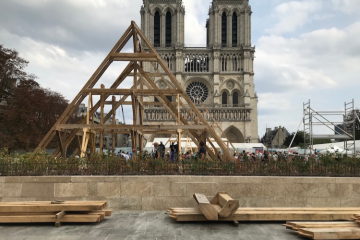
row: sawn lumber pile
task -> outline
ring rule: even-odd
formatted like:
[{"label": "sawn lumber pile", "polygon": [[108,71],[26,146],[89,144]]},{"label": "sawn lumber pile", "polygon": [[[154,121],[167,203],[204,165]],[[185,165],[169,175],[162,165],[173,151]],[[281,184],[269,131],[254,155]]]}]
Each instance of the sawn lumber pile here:
[{"label": "sawn lumber pile", "polygon": [[[355,212],[356,213],[360,213],[360,208],[238,208],[238,200],[234,200],[225,193],[227,192],[220,192],[210,201],[202,194],[194,194],[195,199],[200,206],[197,208],[172,208],[168,210],[170,217],[178,221],[324,221],[347,220],[351,220]],[[227,213],[227,215],[221,214],[223,213]],[[237,207],[235,208],[237,202]]]},{"label": "sawn lumber pile", "polygon": [[[287,222],[284,226],[289,229],[295,230],[298,235],[305,237],[312,239],[360,239],[360,227],[358,223],[353,221],[334,221],[332,222]],[[355,220],[357,215],[354,215]]]},{"label": "sawn lumber pile", "polygon": [[35,201],[33,202],[0,202],[0,223],[33,223],[54,222],[56,226],[60,226],[60,223],[65,222],[81,222],[85,223],[94,222],[99,222],[107,216],[111,216],[111,210],[102,209],[106,207],[106,201]]}]

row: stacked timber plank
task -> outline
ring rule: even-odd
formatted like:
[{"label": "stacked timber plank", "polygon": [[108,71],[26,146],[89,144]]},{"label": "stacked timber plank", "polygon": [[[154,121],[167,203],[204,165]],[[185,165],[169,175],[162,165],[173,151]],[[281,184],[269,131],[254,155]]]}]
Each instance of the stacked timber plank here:
[{"label": "stacked timber plank", "polygon": [[[360,208],[343,209],[333,208],[238,208],[232,216],[228,217],[219,217],[217,221],[231,221],[235,220],[240,221],[306,221],[323,221],[346,220],[351,220],[352,215],[356,212],[360,212]],[[206,218],[199,208],[169,208],[170,217],[178,221],[211,221]]]},{"label": "stacked timber plank", "polygon": [[[226,192],[220,192],[210,201],[202,194],[194,194],[195,199],[200,206],[196,208],[172,208],[167,211],[171,214],[169,216],[177,221],[324,221],[347,220],[351,220],[355,212],[356,213],[360,213],[360,208],[238,208],[238,200],[234,200],[227,195]],[[220,214],[223,209],[228,214],[226,215]],[[237,206],[235,209],[232,207]]]},{"label": "stacked timber plank", "polygon": [[106,201],[36,201],[32,202],[0,202],[0,223],[35,223],[54,222],[56,226],[60,226],[60,223],[65,222],[81,222],[85,223],[94,222],[98,222],[102,220],[107,216],[111,216],[111,210],[104,209],[106,206]]},{"label": "stacked timber plank", "polygon": [[288,222],[284,225],[289,229],[295,230],[297,234],[301,236],[306,237],[313,239],[360,239],[360,228],[358,223],[349,221],[344,221],[342,222]]}]

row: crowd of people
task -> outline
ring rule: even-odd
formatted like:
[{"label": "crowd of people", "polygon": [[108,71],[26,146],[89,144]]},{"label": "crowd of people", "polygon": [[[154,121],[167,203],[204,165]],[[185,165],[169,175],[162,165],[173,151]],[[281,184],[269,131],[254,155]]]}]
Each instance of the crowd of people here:
[{"label": "crowd of people", "polygon": [[244,149],[242,153],[234,153],[234,158],[235,162],[238,161],[250,160],[256,162],[278,161],[283,160],[287,160],[300,159],[306,161],[307,161],[311,158],[317,160],[318,160],[321,154],[320,154],[316,152],[313,154],[303,154],[301,155],[297,153],[289,153],[285,151],[281,152],[282,151],[257,151],[254,153],[248,153]]},{"label": "crowd of people", "polygon": [[[118,157],[122,157],[125,158],[126,162],[127,161],[132,158],[133,152],[128,152],[124,153],[126,152],[120,150],[117,155]],[[134,149],[133,150],[134,152]]]},{"label": "crowd of people", "polygon": [[[152,145],[154,146],[151,153],[147,153],[149,157],[153,157],[155,159],[162,159],[174,163],[179,158],[183,160],[188,159],[203,159],[207,158],[207,154],[205,144],[203,141],[200,141],[198,151],[194,152],[190,151],[178,154],[178,143],[171,142],[170,147],[166,153],[166,148],[163,142],[156,142]],[[261,162],[276,161],[293,159],[300,158],[306,161],[310,158],[318,159],[320,154],[316,153],[311,155],[306,155],[290,154],[284,151],[261,151],[249,152],[244,150],[241,152],[236,152],[233,154],[233,158],[234,162],[241,162],[246,161]],[[117,155],[119,157],[125,158],[126,162],[127,161],[132,158],[133,152],[129,152],[119,151]],[[222,161],[223,157],[220,150],[217,156],[220,161]]]},{"label": "crowd of people", "polygon": [[[153,144],[154,146],[152,153],[153,157],[157,159],[157,158],[161,158],[164,159],[166,155],[166,157],[170,157],[171,162],[175,162],[175,156],[178,156],[178,143],[171,142],[170,147],[170,152],[169,152],[165,154],[166,148],[165,150],[165,146],[161,141],[159,145],[159,143],[156,142]],[[198,152],[192,153],[188,152],[184,153],[181,153],[180,156],[183,159],[188,159],[193,157],[200,158],[205,158],[206,156],[206,149],[204,141],[200,141],[199,146],[200,144],[199,150]]]}]

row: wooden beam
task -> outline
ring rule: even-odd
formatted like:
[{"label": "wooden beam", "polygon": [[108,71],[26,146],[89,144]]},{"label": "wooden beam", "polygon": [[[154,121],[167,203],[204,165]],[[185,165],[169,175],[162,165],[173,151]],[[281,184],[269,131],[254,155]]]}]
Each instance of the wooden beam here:
[{"label": "wooden beam", "polygon": [[219,216],[222,217],[228,217],[233,216],[234,213],[238,210],[239,206],[239,200],[235,200],[226,194],[219,194],[219,205],[222,207],[220,211],[219,212]]},{"label": "wooden beam", "polygon": [[129,39],[129,34],[132,33],[133,27],[131,24],[110,52],[84,86],[58,119],[51,129],[45,136],[34,151],[37,151],[41,149],[45,149],[47,146],[56,135],[55,129],[57,124],[63,123],[67,121],[71,117],[73,113],[78,107],[85,98],[87,96],[83,94],[83,90],[88,88],[92,88],[97,82],[110,65],[112,61],[110,59],[110,54],[121,50],[126,43]]},{"label": "wooden beam", "polygon": [[114,61],[141,61],[156,62],[158,61],[157,54],[151,53],[112,53],[110,56],[110,58]]},{"label": "wooden beam", "polygon": [[[87,88],[92,88],[97,82],[103,73],[111,63],[110,61],[106,60],[106,65],[98,68],[98,70],[101,69],[100,73],[95,72],[88,82],[79,93],[78,95],[64,112],[39,144],[35,151],[46,148],[53,138],[55,136],[56,126],[61,123],[65,123],[70,117],[72,113],[76,110],[80,103],[84,100],[87,95],[83,94],[83,90]],[[115,88],[126,78],[127,74],[133,70],[133,63],[129,63],[116,80],[110,88]],[[77,129],[76,132],[72,132],[66,140],[65,139],[65,144],[69,144],[77,133]],[[96,110],[100,107],[99,101],[91,110],[90,115],[94,114]],[[52,157],[57,155],[59,151],[59,147],[53,152]],[[125,32],[125,33],[118,43],[121,44],[121,41],[124,41],[124,35],[129,32]],[[119,48],[123,48],[119,45],[113,47],[113,51]],[[86,116],[81,120],[82,124],[86,122]],[[105,120],[106,122],[106,117]]]},{"label": "wooden beam", "polygon": [[[161,105],[159,102],[143,102],[143,105],[146,106]],[[172,105],[176,105],[178,103],[174,102],[171,102]]]},{"label": "wooden beam", "polygon": [[0,223],[27,223],[31,222],[32,223],[53,222],[96,222],[100,221],[100,216],[98,215],[76,214],[72,214],[66,215],[62,218],[60,219],[56,219],[54,215],[48,215],[50,214],[46,215],[36,215],[32,216],[27,215],[21,216],[0,216]]},{"label": "wooden beam", "polygon": [[200,211],[203,213],[207,220],[218,220],[218,212],[215,208],[209,201],[205,196],[204,194],[195,193],[193,196],[196,201],[198,204]]},{"label": "wooden beam", "polygon": [[126,94],[147,95],[154,95],[156,96],[164,94],[165,95],[176,95],[182,92],[180,91],[182,90],[168,89],[97,89],[93,88],[91,89],[87,89],[83,91],[86,93],[92,93],[92,95],[98,95],[106,93],[106,94],[113,95],[128,95]]},{"label": "wooden beam", "polygon": [[[146,75],[150,77],[161,77],[162,75],[163,74],[155,73],[145,72]],[[134,76],[134,73],[131,73],[127,76]],[[137,74],[142,76],[142,74],[140,73]]]},{"label": "wooden beam", "polygon": [[[235,212],[233,216],[229,217],[219,217],[218,221],[231,221],[235,220],[240,221],[310,221],[330,221],[351,220],[354,212],[360,212],[360,208],[297,208],[240,208]],[[173,208],[169,210],[171,216],[178,221],[207,221],[207,220],[203,213],[197,208]]]},{"label": "wooden beam", "polygon": [[351,227],[357,227],[360,225],[359,224],[352,221],[335,221],[323,222],[325,221],[317,222],[297,222],[287,221],[286,224],[282,225],[284,226],[288,229],[299,230],[297,229],[304,228],[332,228]]},{"label": "wooden beam", "polygon": [[179,129],[184,130],[202,130],[207,129],[207,126],[201,125],[125,125],[103,124],[59,124],[57,127],[58,130],[67,129],[84,129],[82,128],[92,129],[97,130],[95,129],[114,130],[122,130],[122,129],[126,130],[131,129],[142,130],[146,131],[147,130],[175,130]]},{"label": "wooden beam", "polygon": [[[130,101],[125,101],[121,104],[124,105],[132,105],[132,102]],[[112,105],[112,101],[105,101],[104,104],[107,105]]]}]

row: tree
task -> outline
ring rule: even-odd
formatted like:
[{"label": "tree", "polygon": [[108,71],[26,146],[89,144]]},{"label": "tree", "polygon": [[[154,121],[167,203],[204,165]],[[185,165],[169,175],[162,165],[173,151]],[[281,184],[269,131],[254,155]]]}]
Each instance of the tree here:
[{"label": "tree", "polygon": [[304,132],[302,131],[298,131],[297,133],[293,132],[290,136],[286,137],[285,142],[284,140],[284,145],[288,147],[289,147],[292,140],[295,134],[296,134],[296,136],[291,146],[292,147],[296,147],[300,146],[304,144]]},{"label": "tree", "polygon": [[68,105],[68,101],[60,94],[47,89],[41,88],[37,82],[33,80],[21,80],[15,90],[9,105],[5,110],[4,119],[4,126],[6,130],[6,138],[4,146],[10,149],[24,149],[27,151],[36,147],[44,136],[50,129]]},{"label": "tree", "polygon": [[9,100],[13,94],[16,87],[16,84],[20,81],[28,80],[32,79],[32,80],[36,78],[36,76],[31,74],[26,73],[23,69],[28,65],[28,61],[18,56],[18,52],[14,50],[3,47],[3,45],[0,45],[0,103],[4,101],[8,104]]}]

